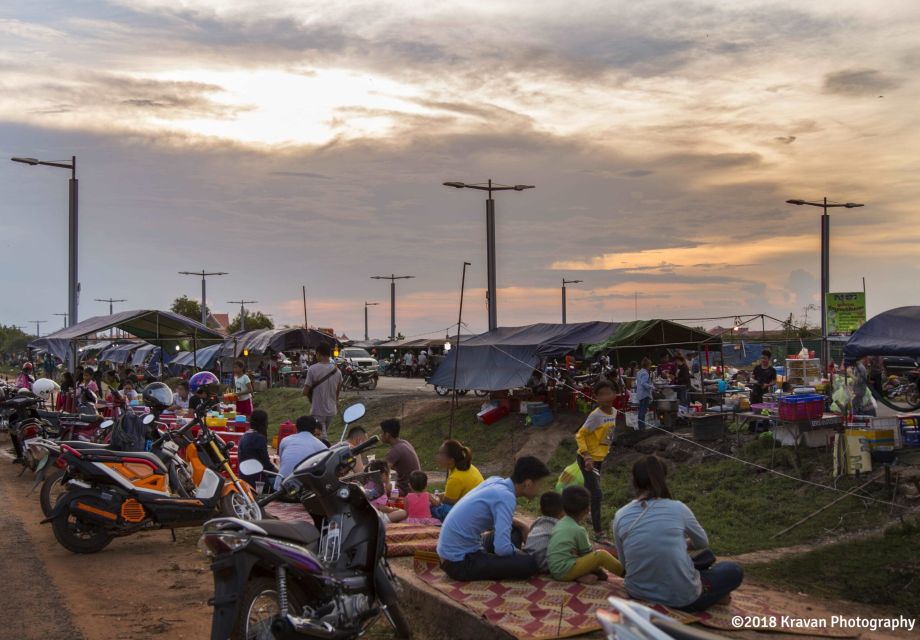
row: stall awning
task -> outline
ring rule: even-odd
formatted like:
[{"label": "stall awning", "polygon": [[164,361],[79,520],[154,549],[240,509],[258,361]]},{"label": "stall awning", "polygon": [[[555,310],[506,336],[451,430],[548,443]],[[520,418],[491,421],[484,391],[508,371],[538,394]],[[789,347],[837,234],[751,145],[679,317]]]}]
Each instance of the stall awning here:
[{"label": "stall awning", "polygon": [[650,320],[621,322],[614,333],[601,343],[593,345],[586,349],[586,354],[590,356],[608,351],[632,347],[658,347],[664,349],[694,349],[703,344],[721,344],[720,336],[715,336],[703,331],[670,321],[659,319]]},{"label": "stall awning", "polygon": [[537,324],[520,327],[503,327],[474,337],[462,342],[460,348],[451,350],[431,379],[431,383],[439,386],[452,387],[456,360],[457,389],[496,390],[509,389],[524,385],[541,358],[558,357],[576,350],[579,346],[598,344],[607,340],[617,328],[616,323],[596,322],[565,324]]},{"label": "stall awning", "polygon": [[920,306],[906,306],[889,310],[877,315],[866,322],[852,335],[844,347],[845,358],[853,359],[865,356],[920,356]]},{"label": "stall awning", "polygon": [[225,340],[221,334],[193,320],[168,311],[148,310],[127,310],[108,316],[96,316],[51,334],[38,338],[30,343],[30,347],[44,349],[59,358],[67,360],[73,345],[96,340],[95,335],[116,327],[137,338],[167,348],[173,348],[180,340],[193,339],[206,342]]},{"label": "stall awning", "polygon": [[130,360],[134,351],[145,345],[143,342],[130,342],[110,346],[99,353],[97,357],[99,361],[109,361],[118,364],[124,364]]},{"label": "stall awning", "polygon": [[150,361],[155,361],[159,360],[159,352],[160,348],[155,345],[145,344],[134,351],[131,362],[132,366],[140,366],[147,360],[148,356],[152,356]]},{"label": "stall awning", "polygon": [[252,355],[261,355],[291,350],[314,349],[321,344],[327,344],[333,346],[339,344],[338,340],[333,336],[314,329],[289,328],[281,329],[256,330],[235,334],[226,340],[221,355],[225,357],[240,357],[245,349]]},{"label": "stall awning", "polygon": [[195,366],[200,369],[208,369],[212,367],[220,356],[224,344],[216,344],[199,349],[195,352],[184,352],[180,354],[169,363],[172,366],[192,367]]}]

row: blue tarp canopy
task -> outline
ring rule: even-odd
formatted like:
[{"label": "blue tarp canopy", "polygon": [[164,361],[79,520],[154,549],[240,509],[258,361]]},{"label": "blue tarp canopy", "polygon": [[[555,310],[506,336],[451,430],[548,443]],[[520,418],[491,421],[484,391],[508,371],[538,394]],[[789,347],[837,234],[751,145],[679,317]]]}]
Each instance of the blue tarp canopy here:
[{"label": "blue tarp canopy", "polygon": [[877,315],[866,322],[852,335],[844,347],[844,354],[847,359],[854,359],[864,356],[920,356],[920,306],[906,306],[889,310]]},{"label": "blue tarp canopy", "polygon": [[460,389],[501,390],[523,386],[543,358],[562,356],[577,349],[581,345],[592,345],[605,342],[616,330],[618,324],[597,321],[583,323],[565,324],[537,324],[520,327],[501,327],[462,342],[459,349],[452,349],[430,379],[432,384],[449,388],[453,387],[455,361],[457,370],[456,387]]},{"label": "blue tarp canopy", "polygon": [[98,361],[109,361],[118,364],[122,364],[126,363],[131,359],[133,352],[145,344],[141,342],[132,342],[113,345],[100,352],[97,357]]},{"label": "blue tarp canopy", "polygon": [[145,344],[134,351],[131,362],[132,366],[138,366],[143,365],[149,354],[152,354],[151,361],[159,361],[160,352],[160,348],[154,345],[149,344]]},{"label": "blue tarp canopy", "polygon": [[200,369],[207,369],[211,368],[220,356],[224,344],[216,344],[198,350],[195,352],[183,352],[170,362],[170,366],[185,367],[191,367],[196,366]]}]

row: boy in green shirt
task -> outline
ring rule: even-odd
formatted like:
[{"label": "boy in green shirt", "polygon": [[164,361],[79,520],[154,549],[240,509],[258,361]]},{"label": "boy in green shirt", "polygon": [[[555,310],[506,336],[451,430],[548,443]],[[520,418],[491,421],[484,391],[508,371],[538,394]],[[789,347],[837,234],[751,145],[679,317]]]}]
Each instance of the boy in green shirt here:
[{"label": "boy in green shirt", "polygon": [[586,529],[578,523],[586,519],[590,511],[591,496],[588,490],[579,486],[566,487],[562,493],[563,508],[566,514],[554,527],[547,551],[547,563],[553,579],[564,581],[576,581],[587,584],[591,584],[608,579],[604,569],[620,576],[624,575],[624,570],[620,562],[607,551],[595,551],[590,543]]}]

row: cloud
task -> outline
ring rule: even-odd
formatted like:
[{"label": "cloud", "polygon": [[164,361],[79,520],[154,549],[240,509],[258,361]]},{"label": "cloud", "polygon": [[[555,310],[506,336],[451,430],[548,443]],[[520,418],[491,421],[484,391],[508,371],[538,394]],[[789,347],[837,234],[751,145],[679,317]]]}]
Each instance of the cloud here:
[{"label": "cloud", "polygon": [[797,137],[795,136],[780,136],[774,138],[774,141],[778,142],[778,143],[787,145],[791,144],[796,141]]},{"label": "cloud", "polygon": [[855,69],[846,69],[830,73],[825,76],[824,87],[824,93],[848,96],[856,96],[875,95],[880,92],[894,90],[902,85],[901,79],[885,74],[878,70],[866,68],[859,68]]}]

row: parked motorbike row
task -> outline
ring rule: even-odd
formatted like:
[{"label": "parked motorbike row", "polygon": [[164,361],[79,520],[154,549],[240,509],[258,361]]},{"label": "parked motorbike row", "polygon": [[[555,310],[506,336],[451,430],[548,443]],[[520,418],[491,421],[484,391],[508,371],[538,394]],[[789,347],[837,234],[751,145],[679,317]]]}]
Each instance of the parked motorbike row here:
[{"label": "parked motorbike row", "polygon": [[[410,637],[409,628],[398,602],[396,582],[385,558],[385,523],[370,503],[359,476],[351,476],[358,454],[378,444],[375,437],[352,449],[343,441],[304,460],[273,494],[261,497],[233,471],[230,462],[231,447],[205,425],[204,416],[219,400],[219,384],[214,375],[204,371],[191,378],[189,387],[204,385],[210,399],[198,406],[194,420],[177,429],[169,429],[160,417],[173,398],[167,385],[153,382],[144,389],[145,415],[127,411],[116,420],[44,411],[44,397],[29,391],[0,386],[0,425],[8,428],[24,471],[34,470],[42,509],[57,541],[71,552],[85,554],[102,551],[113,539],[148,530],[204,526],[199,547],[211,558],[215,583],[211,640],[320,638],[350,640],[363,634],[381,615],[387,618],[400,637]],[[300,501],[319,526],[303,520],[286,522],[265,518],[263,507],[277,500]],[[240,473],[247,476],[267,473],[257,461],[247,460],[240,464]],[[364,416],[364,405],[357,404],[344,411],[345,426]]]}]

